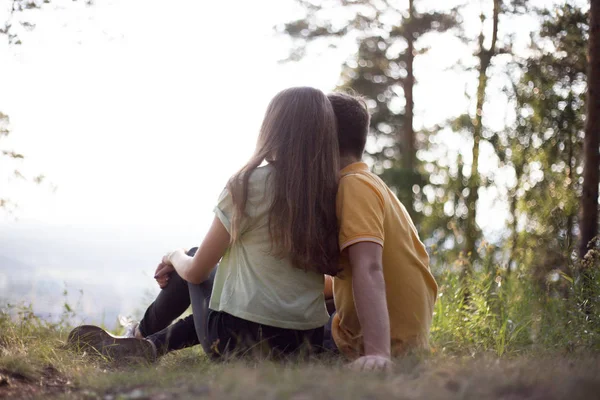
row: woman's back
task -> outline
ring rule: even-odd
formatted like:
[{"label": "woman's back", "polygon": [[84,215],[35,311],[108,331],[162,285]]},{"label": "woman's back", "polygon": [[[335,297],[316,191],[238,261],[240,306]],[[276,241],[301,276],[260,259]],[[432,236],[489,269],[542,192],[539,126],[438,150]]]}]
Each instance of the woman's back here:
[{"label": "woman's back", "polygon": [[[304,330],[316,328],[324,325],[329,317],[325,307],[323,292],[324,282],[323,274],[294,267],[288,257],[278,257],[273,250],[269,229],[269,212],[273,197],[272,182],[273,166],[270,164],[253,170],[248,181],[248,194],[244,216],[241,220],[238,238],[223,256],[216,275],[210,305],[212,310],[225,312],[240,318],[263,324],[282,328]],[[215,213],[227,230],[231,232],[231,221],[234,207],[230,193],[225,189],[220,198]]]}]

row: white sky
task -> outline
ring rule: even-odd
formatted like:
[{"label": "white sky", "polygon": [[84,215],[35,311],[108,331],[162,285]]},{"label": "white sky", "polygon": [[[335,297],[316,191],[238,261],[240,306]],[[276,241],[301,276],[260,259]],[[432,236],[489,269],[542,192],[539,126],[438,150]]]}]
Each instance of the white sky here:
[{"label": "white sky", "polygon": [[[31,175],[43,173],[58,190],[36,186],[0,175],[0,190],[20,203],[16,215],[20,220],[65,225],[124,227],[154,230],[173,228],[199,236],[207,229],[215,199],[229,177],[250,156],[265,107],[273,94],[286,87],[306,84],[330,92],[338,81],[341,62],[350,55],[347,46],[308,58],[302,62],[282,65],[276,62],[287,54],[288,41],[274,35],[272,27],[296,15],[291,0],[219,1],[97,0],[91,8],[65,0],[66,7],[50,7],[30,13],[38,26],[23,37],[22,47],[0,47],[0,110],[11,116],[12,135],[0,147],[12,148],[27,155],[21,169]],[[416,94],[417,123],[429,126],[465,111],[468,103],[464,96],[465,84],[474,85],[470,75],[448,70],[459,58],[470,53],[450,37],[430,42],[431,52],[416,64],[419,82]],[[482,168],[494,169],[490,149],[482,149]],[[479,222],[493,230],[502,229],[503,221],[488,222],[484,216]],[[492,125],[502,124],[504,112],[487,117]],[[471,6],[468,20],[477,22],[478,7]],[[492,204],[497,193],[482,196],[483,205]],[[0,158],[0,172],[14,164]],[[478,23],[469,22],[466,29],[478,30]],[[14,216],[3,217],[4,223],[14,220]],[[499,110],[504,99],[499,97]]]}]

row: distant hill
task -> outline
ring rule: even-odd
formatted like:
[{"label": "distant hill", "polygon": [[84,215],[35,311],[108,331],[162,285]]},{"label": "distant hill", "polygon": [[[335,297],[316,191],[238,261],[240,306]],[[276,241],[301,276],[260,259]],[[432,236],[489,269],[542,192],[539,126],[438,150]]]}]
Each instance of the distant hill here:
[{"label": "distant hill", "polygon": [[0,307],[5,302],[19,303],[24,302],[33,304],[34,312],[46,318],[55,319],[62,313],[65,301],[76,308],[79,320],[89,323],[103,323],[113,327],[119,314],[140,314],[159,290],[151,276],[165,251],[184,245],[189,246],[199,240],[181,239],[186,235],[162,230],[135,232],[123,229],[76,226],[58,226],[24,223],[0,224]]},{"label": "distant hill", "polygon": [[0,254],[0,271],[9,269],[21,271],[26,271],[35,269],[31,265],[21,262],[17,260]]}]

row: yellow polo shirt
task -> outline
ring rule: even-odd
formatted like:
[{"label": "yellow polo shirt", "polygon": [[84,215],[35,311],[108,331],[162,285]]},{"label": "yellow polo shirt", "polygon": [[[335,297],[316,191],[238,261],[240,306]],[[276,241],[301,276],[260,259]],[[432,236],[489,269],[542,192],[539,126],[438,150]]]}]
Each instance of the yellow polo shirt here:
[{"label": "yellow polo shirt", "polygon": [[334,280],[333,290],[337,312],[332,323],[332,335],[339,350],[351,359],[364,355],[362,332],[354,303],[352,284],[352,273],[346,249],[353,244],[366,241],[380,244],[383,248],[383,269],[386,288],[386,296],[390,321],[392,354],[397,357],[410,349],[427,349],[429,333],[437,291],[437,285],[429,267],[429,258],[425,248],[406,209],[381,179],[370,171],[365,163],[353,163],[343,170],[337,197],[337,214],[340,231],[339,238],[342,271]]}]

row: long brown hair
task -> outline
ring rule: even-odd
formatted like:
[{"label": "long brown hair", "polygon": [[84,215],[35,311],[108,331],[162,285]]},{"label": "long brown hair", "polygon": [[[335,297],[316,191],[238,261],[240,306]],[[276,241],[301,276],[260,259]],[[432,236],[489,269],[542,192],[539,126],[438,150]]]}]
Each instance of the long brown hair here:
[{"label": "long brown hair", "polygon": [[335,115],[331,104],[322,91],[308,87],[298,87],[283,90],[274,97],[267,108],[254,154],[243,168],[229,180],[227,187],[232,196],[234,207],[232,222],[232,244],[239,239],[239,232],[248,196],[248,184],[251,173],[265,161],[273,164],[269,188],[272,192],[273,198],[269,211],[269,231],[273,254],[280,257],[289,257],[295,267],[334,275],[339,271],[338,262],[339,253],[335,204],[339,172],[339,156]]}]

